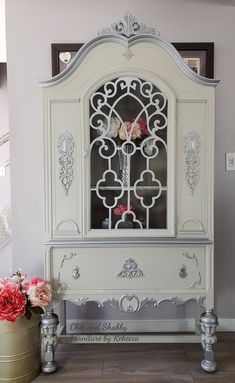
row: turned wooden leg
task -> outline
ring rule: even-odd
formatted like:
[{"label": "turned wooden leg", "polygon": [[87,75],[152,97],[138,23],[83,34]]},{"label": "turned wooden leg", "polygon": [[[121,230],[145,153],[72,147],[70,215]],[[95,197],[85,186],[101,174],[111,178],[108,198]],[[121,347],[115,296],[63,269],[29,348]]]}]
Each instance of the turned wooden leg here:
[{"label": "turned wooden leg", "polygon": [[45,346],[45,360],[43,364],[42,365],[42,371],[46,373],[50,373],[56,371],[57,367],[57,364],[54,358],[55,352],[55,348],[57,341],[56,332],[58,324],[59,322],[58,317],[52,310],[47,312],[46,313],[43,317],[41,323],[42,331],[44,336],[43,338],[43,342]]},{"label": "turned wooden leg", "polygon": [[201,339],[203,348],[205,353],[205,358],[202,360],[201,365],[202,369],[206,371],[207,372],[214,372],[216,369],[216,363],[214,359],[213,343],[214,344],[215,344],[217,340],[217,338],[215,334],[216,328],[218,324],[217,316],[213,313],[213,310],[206,310],[201,316],[200,322],[202,331]]}]

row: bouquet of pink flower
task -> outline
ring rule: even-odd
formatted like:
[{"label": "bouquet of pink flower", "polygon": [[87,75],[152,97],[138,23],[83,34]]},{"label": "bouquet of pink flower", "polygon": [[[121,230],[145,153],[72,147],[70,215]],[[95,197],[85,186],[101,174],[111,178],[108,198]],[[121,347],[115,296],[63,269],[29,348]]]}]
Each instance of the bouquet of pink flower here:
[{"label": "bouquet of pink flower", "polygon": [[18,271],[17,271],[8,278],[0,279],[0,320],[7,320],[13,322],[15,322],[17,318],[25,315],[27,319],[30,319],[32,313],[41,314],[44,312],[44,308],[52,302],[52,292],[50,284],[40,277],[34,277],[30,279],[26,279],[26,275]]},{"label": "bouquet of pink flower", "polygon": [[[107,130],[106,134],[107,137],[115,139],[119,145],[121,145],[123,141],[129,140],[136,141],[137,144],[145,138],[150,134],[145,120],[141,117],[136,120],[132,119],[130,121],[126,121],[122,123],[121,122],[117,117],[112,117],[111,116],[109,129]],[[105,128],[107,129],[107,125],[105,122]]]}]

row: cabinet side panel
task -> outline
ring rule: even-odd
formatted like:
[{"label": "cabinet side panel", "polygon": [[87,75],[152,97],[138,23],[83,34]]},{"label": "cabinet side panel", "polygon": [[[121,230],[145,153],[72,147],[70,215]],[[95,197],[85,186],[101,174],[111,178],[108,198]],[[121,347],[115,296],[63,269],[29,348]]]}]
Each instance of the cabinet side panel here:
[{"label": "cabinet side panel", "polygon": [[203,237],[209,237],[210,205],[207,196],[211,195],[213,185],[209,184],[208,180],[211,168],[210,149],[210,144],[208,134],[209,129],[208,108],[208,104],[206,100],[180,100],[178,103],[178,137],[177,152],[178,172],[178,215],[178,236]]},{"label": "cabinet side panel", "polygon": [[76,238],[80,237],[80,219],[81,219],[79,202],[80,188],[80,139],[78,131],[79,101],[74,100],[57,100],[50,103],[50,118],[51,152],[52,161],[51,163],[52,185],[51,190],[53,203],[51,207],[52,225],[52,238]]}]

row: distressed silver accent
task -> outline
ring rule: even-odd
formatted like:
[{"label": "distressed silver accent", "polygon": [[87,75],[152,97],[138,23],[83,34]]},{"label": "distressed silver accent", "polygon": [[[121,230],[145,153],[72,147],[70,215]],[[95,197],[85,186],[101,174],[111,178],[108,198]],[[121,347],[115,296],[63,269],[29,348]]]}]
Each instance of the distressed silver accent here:
[{"label": "distressed silver accent", "polygon": [[187,252],[186,252],[181,255],[185,256],[188,259],[194,261],[194,263],[196,267],[198,274],[198,279],[193,282],[190,287],[191,289],[195,289],[197,285],[200,286],[202,281],[201,272],[199,268],[199,265],[198,260],[195,254],[194,253],[191,255]]},{"label": "distressed silver accent", "polygon": [[74,266],[73,268],[72,277],[74,279],[78,279],[80,277],[80,273],[79,268],[78,266]]},{"label": "distressed silver accent", "polygon": [[157,304],[156,300],[153,299],[155,298],[145,298],[141,300],[135,295],[123,295],[119,300],[115,299],[110,300],[109,302],[112,307],[121,311],[130,313],[131,312],[136,312],[142,309],[152,303],[155,307]]},{"label": "distressed silver accent", "polygon": [[183,300],[183,299],[176,296],[177,297],[171,297],[170,300],[171,303],[178,306],[181,305],[185,304],[187,302]]},{"label": "distressed silver accent", "polygon": [[138,264],[137,263],[134,259],[130,258],[125,261],[121,271],[118,273],[117,277],[128,278],[130,279],[135,278],[143,277],[144,275],[144,273],[138,268]]},{"label": "distressed silver accent", "polygon": [[191,300],[197,301],[196,302],[196,303],[203,306],[203,303],[206,297],[205,296],[193,297],[189,297],[189,298],[185,300],[180,297],[176,296],[174,297],[169,298],[171,299],[165,299],[158,302],[158,305],[163,302],[165,301],[169,301],[173,304],[178,306],[181,305],[182,305]]},{"label": "distressed silver accent", "polygon": [[123,53],[124,58],[125,56],[127,60],[130,60],[134,54],[130,48],[127,48],[124,54]]},{"label": "distressed silver accent", "polygon": [[51,373],[57,370],[57,364],[54,358],[55,352],[56,342],[57,344],[56,330],[59,323],[58,316],[51,310],[45,313],[42,318],[41,323],[41,327],[43,336],[42,341],[44,343],[45,349],[45,355],[44,353],[45,360],[43,364],[42,365],[42,371],[45,373]]},{"label": "distressed silver accent", "polygon": [[68,194],[68,192],[74,178],[74,174],[73,176],[74,171],[73,167],[74,163],[74,160],[72,156],[74,149],[74,140],[73,136],[70,132],[66,131],[65,130],[58,138],[58,143],[57,143],[59,155],[59,163],[61,167],[60,170],[60,174],[59,178],[61,181],[63,188],[64,186],[66,197]]},{"label": "distressed silver accent", "polygon": [[218,86],[219,80],[212,79],[201,76],[192,71],[184,61],[178,51],[174,47],[171,43],[159,36],[150,34],[148,35],[136,35],[129,38],[119,35],[101,35],[95,38],[83,45],[76,55],[74,59],[68,67],[56,76],[44,81],[39,81],[39,84],[43,87],[49,87],[60,83],[70,77],[70,76],[83,61],[86,56],[88,55],[91,50],[105,42],[111,42],[118,43],[126,48],[131,47],[138,43],[151,43],[159,46],[167,52],[179,67],[186,76],[193,81],[199,84],[209,86]]},{"label": "distressed silver accent", "polygon": [[135,18],[135,17],[130,14],[126,14],[123,18],[119,20],[119,21],[112,24],[111,27],[102,28],[98,33],[98,35],[112,34],[116,34],[125,36],[129,38],[130,37],[139,34],[154,34],[159,36],[161,34],[154,28],[148,27],[146,24],[138,22]]},{"label": "distressed silver accent", "polygon": [[[107,239],[99,239],[99,244],[101,244],[105,247],[109,247],[111,243],[115,247],[120,247],[120,242],[123,244],[127,244],[131,245],[136,244],[140,245],[151,244],[158,244],[165,245],[169,244],[186,245],[196,245],[194,244],[203,245],[211,245],[213,242],[210,240],[203,238],[199,240],[198,238],[183,238],[185,239],[172,237],[166,238],[162,237],[157,239],[153,237],[145,238],[138,237],[132,238],[120,237],[117,239],[111,239],[107,241]],[[95,238],[90,239],[79,239],[79,244],[88,244],[94,247],[98,246],[97,245],[97,239]],[[68,244],[66,239],[57,239],[56,244],[62,246]],[[55,244],[55,239],[49,240],[45,242],[45,245],[52,246]]]},{"label": "distressed silver accent", "polygon": [[218,322],[217,316],[213,313],[213,310],[206,310],[206,312],[201,315],[200,323],[201,325],[202,333],[201,338],[201,342],[205,353],[205,357],[206,358],[201,361],[201,367],[207,372],[214,372],[216,369],[216,363],[214,359],[214,354],[213,350],[212,345],[216,343],[217,339],[215,333]]},{"label": "distressed silver accent", "polygon": [[199,169],[200,161],[199,153],[200,149],[200,139],[199,135],[195,132],[190,132],[184,139],[185,164],[185,179],[191,195],[193,195],[196,186],[200,177],[200,167]]},{"label": "distressed silver accent", "polygon": [[71,259],[75,256],[76,256],[76,253],[71,252],[69,255],[65,254],[61,262],[61,264],[58,272],[57,281],[58,288],[57,289],[57,294],[60,294],[62,290],[63,291],[67,290],[69,288],[66,282],[61,282],[61,271],[63,267],[65,262]]},{"label": "distressed silver accent", "polygon": [[[149,305],[155,307],[159,306],[163,302],[169,302],[176,305],[182,305],[191,300],[194,300],[198,305],[205,306],[204,301],[205,303],[206,296],[189,297],[184,300],[182,298],[178,297],[163,298],[158,301],[154,298],[146,297],[140,300],[137,296],[133,295],[123,295],[120,299],[107,297],[101,300],[90,298],[86,296],[79,298],[68,296],[59,295],[60,293],[58,290],[53,297],[53,302],[54,308],[58,307],[63,300],[71,302],[79,306],[82,306],[89,302],[97,303],[98,308],[104,307],[105,304],[109,304],[112,307],[120,311],[129,312],[136,312]],[[124,297],[128,297],[125,302]],[[132,297],[134,297],[131,303]]]}]

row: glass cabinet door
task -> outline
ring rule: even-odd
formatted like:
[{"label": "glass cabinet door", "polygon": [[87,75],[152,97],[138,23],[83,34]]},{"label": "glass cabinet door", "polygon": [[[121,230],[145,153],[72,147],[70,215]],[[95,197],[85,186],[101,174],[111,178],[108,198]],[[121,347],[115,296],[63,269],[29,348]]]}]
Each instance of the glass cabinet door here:
[{"label": "glass cabinet door", "polygon": [[90,204],[91,210],[90,224],[92,229],[110,230],[114,231],[122,229],[144,230],[155,229],[167,229],[167,133],[168,127],[167,123],[168,105],[167,98],[159,88],[154,84],[141,78],[124,76],[106,82],[90,96],[89,104],[90,132],[90,172],[91,176],[90,191]]}]

